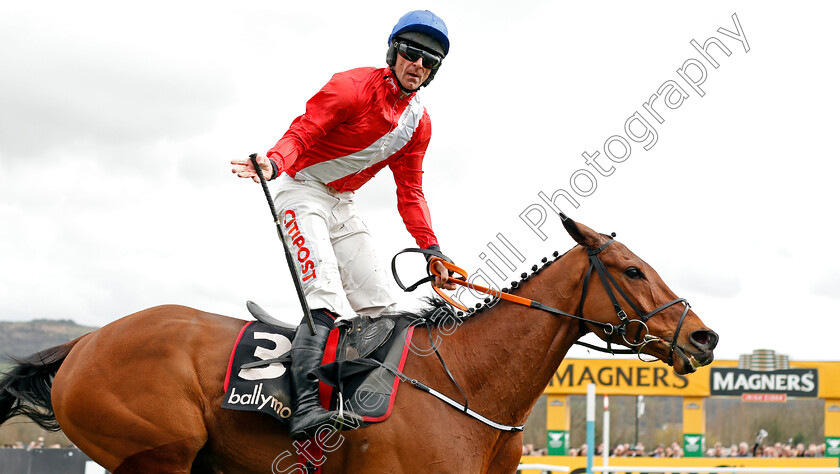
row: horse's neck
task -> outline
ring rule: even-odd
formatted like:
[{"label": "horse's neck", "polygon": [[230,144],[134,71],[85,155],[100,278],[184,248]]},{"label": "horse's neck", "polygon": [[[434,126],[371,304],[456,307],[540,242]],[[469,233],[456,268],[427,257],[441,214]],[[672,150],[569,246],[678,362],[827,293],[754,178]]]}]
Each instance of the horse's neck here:
[{"label": "horse's neck", "polygon": [[[498,421],[519,424],[523,422],[571,346],[579,338],[579,322],[571,318],[554,315],[524,306],[502,301],[467,321],[455,334],[453,344],[460,356],[458,361],[469,380],[471,406],[486,407],[490,416],[496,415]],[[574,314],[579,303],[582,269],[580,265],[564,265],[565,258],[555,262],[525,284],[517,294]]]}]

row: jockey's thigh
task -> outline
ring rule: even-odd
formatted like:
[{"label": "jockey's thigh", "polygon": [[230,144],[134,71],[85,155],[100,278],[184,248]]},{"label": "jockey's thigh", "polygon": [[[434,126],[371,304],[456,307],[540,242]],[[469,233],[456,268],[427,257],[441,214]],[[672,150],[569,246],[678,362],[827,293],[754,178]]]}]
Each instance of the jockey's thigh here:
[{"label": "jockey's thigh", "polygon": [[357,314],[375,317],[386,311],[392,311],[396,303],[392,295],[389,277],[383,264],[377,256],[374,243],[367,227],[355,211],[352,199],[342,199],[332,211],[335,225],[331,230],[331,236],[341,278],[350,305]]},{"label": "jockey's thigh", "polygon": [[334,251],[329,228],[335,224],[332,215],[332,208],[338,203],[338,199],[329,193],[322,184],[296,181],[284,174],[281,178],[281,187],[275,198],[275,202],[286,242],[292,255],[309,307],[313,309],[323,308],[339,315],[352,314],[352,309],[347,300],[339,271],[339,262]]}]

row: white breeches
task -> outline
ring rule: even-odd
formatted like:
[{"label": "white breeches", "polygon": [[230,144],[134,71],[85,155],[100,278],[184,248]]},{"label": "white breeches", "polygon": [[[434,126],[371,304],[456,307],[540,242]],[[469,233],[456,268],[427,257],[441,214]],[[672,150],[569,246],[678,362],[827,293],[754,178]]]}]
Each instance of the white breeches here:
[{"label": "white breeches", "polygon": [[285,239],[293,258],[299,264],[297,268],[310,309],[326,308],[344,319],[358,314],[375,317],[386,311],[392,311],[396,302],[391,294],[388,276],[376,255],[373,241],[366,226],[355,211],[353,191],[340,193],[319,182],[296,180],[284,173],[278,178],[280,186],[275,202]]}]

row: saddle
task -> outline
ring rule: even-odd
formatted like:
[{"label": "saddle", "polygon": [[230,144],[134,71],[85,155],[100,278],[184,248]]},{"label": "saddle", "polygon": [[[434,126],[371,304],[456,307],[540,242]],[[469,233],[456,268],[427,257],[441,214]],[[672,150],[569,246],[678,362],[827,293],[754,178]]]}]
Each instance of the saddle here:
[{"label": "saddle", "polygon": [[[319,379],[322,405],[331,410],[348,410],[362,417],[365,423],[384,421],[390,414],[400,381],[396,374],[403,369],[414,328],[409,318],[384,316],[376,319],[365,317],[354,318],[340,323],[330,333],[321,366],[308,376]],[[287,374],[291,361],[291,343],[296,328],[273,317],[254,302],[248,301],[247,307],[256,320],[248,322],[240,333],[234,346],[228,367],[225,383],[225,395],[222,406],[229,409],[264,412],[287,424],[292,413],[292,390],[290,378]]]},{"label": "saddle", "polygon": [[[346,328],[345,332],[340,333],[337,349],[336,361],[352,360],[368,356],[384,344],[393,331],[395,324],[393,319],[385,318],[374,319],[367,316],[342,321],[338,326]],[[274,318],[256,303],[249,300],[246,304],[249,311],[258,321],[280,329],[295,331],[297,327]]]}]

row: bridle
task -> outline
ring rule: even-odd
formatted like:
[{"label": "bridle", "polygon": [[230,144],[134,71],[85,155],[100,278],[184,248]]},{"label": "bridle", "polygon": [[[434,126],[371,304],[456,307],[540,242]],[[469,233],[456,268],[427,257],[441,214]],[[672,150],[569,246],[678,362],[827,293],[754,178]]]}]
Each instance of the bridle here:
[{"label": "bridle", "polygon": [[[586,324],[593,325],[604,330],[607,336],[606,349],[578,341],[574,343],[592,349],[613,354],[636,354],[642,361],[653,362],[642,358],[642,350],[649,342],[658,342],[669,345],[668,365],[673,365],[674,355],[679,334],[690,306],[684,298],[677,298],[645,314],[636,307],[606,269],[598,255],[615,241],[611,239],[595,250],[588,250],[589,266],[585,274],[577,316],[535,301],[505,292],[487,288],[468,282],[466,272],[452,263],[450,259],[441,253],[433,250],[414,248],[405,249],[394,256],[391,263],[392,273],[397,284],[406,292],[413,291],[422,284],[432,281],[437,277],[442,277],[435,267],[435,263],[439,262],[451,272],[457,273],[458,277],[447,276],[448,281],[507,301],[578,320],[581,327],[580,332],[581,336],[587,332]],[[512,426],[495,422],[469,409],[466,395],[449,370],[431,337],[430,320],[424,321],[429,331],[430,342],[448,376],[464,397],[464,404],[460,403],[395,369],[382,365],[386,369],[417,388],[430,394],[470,416],[496,429],[511,432],[518,432],[524,429],[524,425]],[[590,319],[583,316],[583,309],[593,270],[599,277],[616,313],[618,324],[607,323]],[[426,254],[428,261],[427,270],[428,276],[407,287],[401,282],[396,269],[396,257],[407,252]],[[683,303],[685,307],[670,343],[662,338],[650,335],[647,321],[653,316],[678,303]],[[434,290],[449,304],[468,313],[472,311],[460,303],[453,300],[434,285]],[[615,290],[627,302],[639,319],[630,319],[615,296]],[[613,350],[611,343],[613,334],[619,334],[630,349]],[[629,341],[627,334],[632,324],[639,324],[634,337]],[[563,257],[557,256],[555,261]]]},{"label": "bridle", "polygon": [[[599,248],[587,251],[590,263],[584,277],[583,287],[577,313],[579,317],[572,316],[579,320],[581,325],[581,334],[586,333],[585,324],[591,324],[602,328],[608,337],[606,349],[576,340],[576,344],[592,349],[613,354],[636,354],[640,360],[652,362],[641,357],[643,347],[647,344],[654,341],[669,344],[668,364],[673,365],[673,358],[679,334],[690,306],[685,298],[677,298],[656,308],[648,313],[641,312],[617,283],[597,255],[611,245],[615,241],[611,239]],[[596,321],[583,317],[583,310],[593,269],[598,276],[612,304],[617,317],[619,321],[618,325]],[[683,303],[684,307],[672,339],[670,343],[656,336],[651,335],[647,323],[651,317],[678,303]],[[611,348],[612,338],[614,334],[620,335],[626,345],[637,349],[615,350]],[[639,319],[631,319],[624,310],[618,300],[613,289],[627,302]],[[638,325],[635,336],[630,340],[627,335],[629,326],[634,323]]]},{"label": "bridle", "polygon": [[[606,348],[579,341],[574,343],[591,349],[612,354],[635,354],[641,360],[647,362],[655,361],[642,358],[643,347],[653,341],[669,345],[668,364],[673,365],[677,342],[682,326],[691,305],[683,298],[677,298],[647,313],[641,312],[617,283],[608,271],[598,255],[615,241],[611,239],[598,248],[593,250],[588,250],[589,266],[584,276],[583,287],[577,314],[571,314],[536,301],[501,291],[484,287],[467,282],[467,273],[462,269],[454,265],[448,257],[433,250],[410,248],[397,253],[392,260],[392,272],[397,283],[404,291],[412,291],[422,284],[441,276],[436,270],[434,263],[439,262],[458,277],[449,277],[448,281],[507,301],[578,320],[581,327],[581,336],[587,332],[586,324],[603,329],[607,337]],[[619,324],[608,323],[583,317],[583,310],[593,271],[598,277],[613,306]],[[405,252],[421,253],[430,257],[427,269],[428,276],[408,287],[404,286],[396,273],[396,257]],[[672,339],[670,342],[659,337],[651,335],[646,322],[652,317],[677,303],[684,303],[684,308]],[[472,311],[460,303],[455,301],[436,287],[432,288],[451,305],[465,312]],[[638,319],[630,319],[616,296],[615,291],[621,296],[635,313]],[[612,337],[617,334],[621,336],[628,349],[612,349]],[[628,334],[634,326],[638,326],[633,337],[628,340]]]}]

